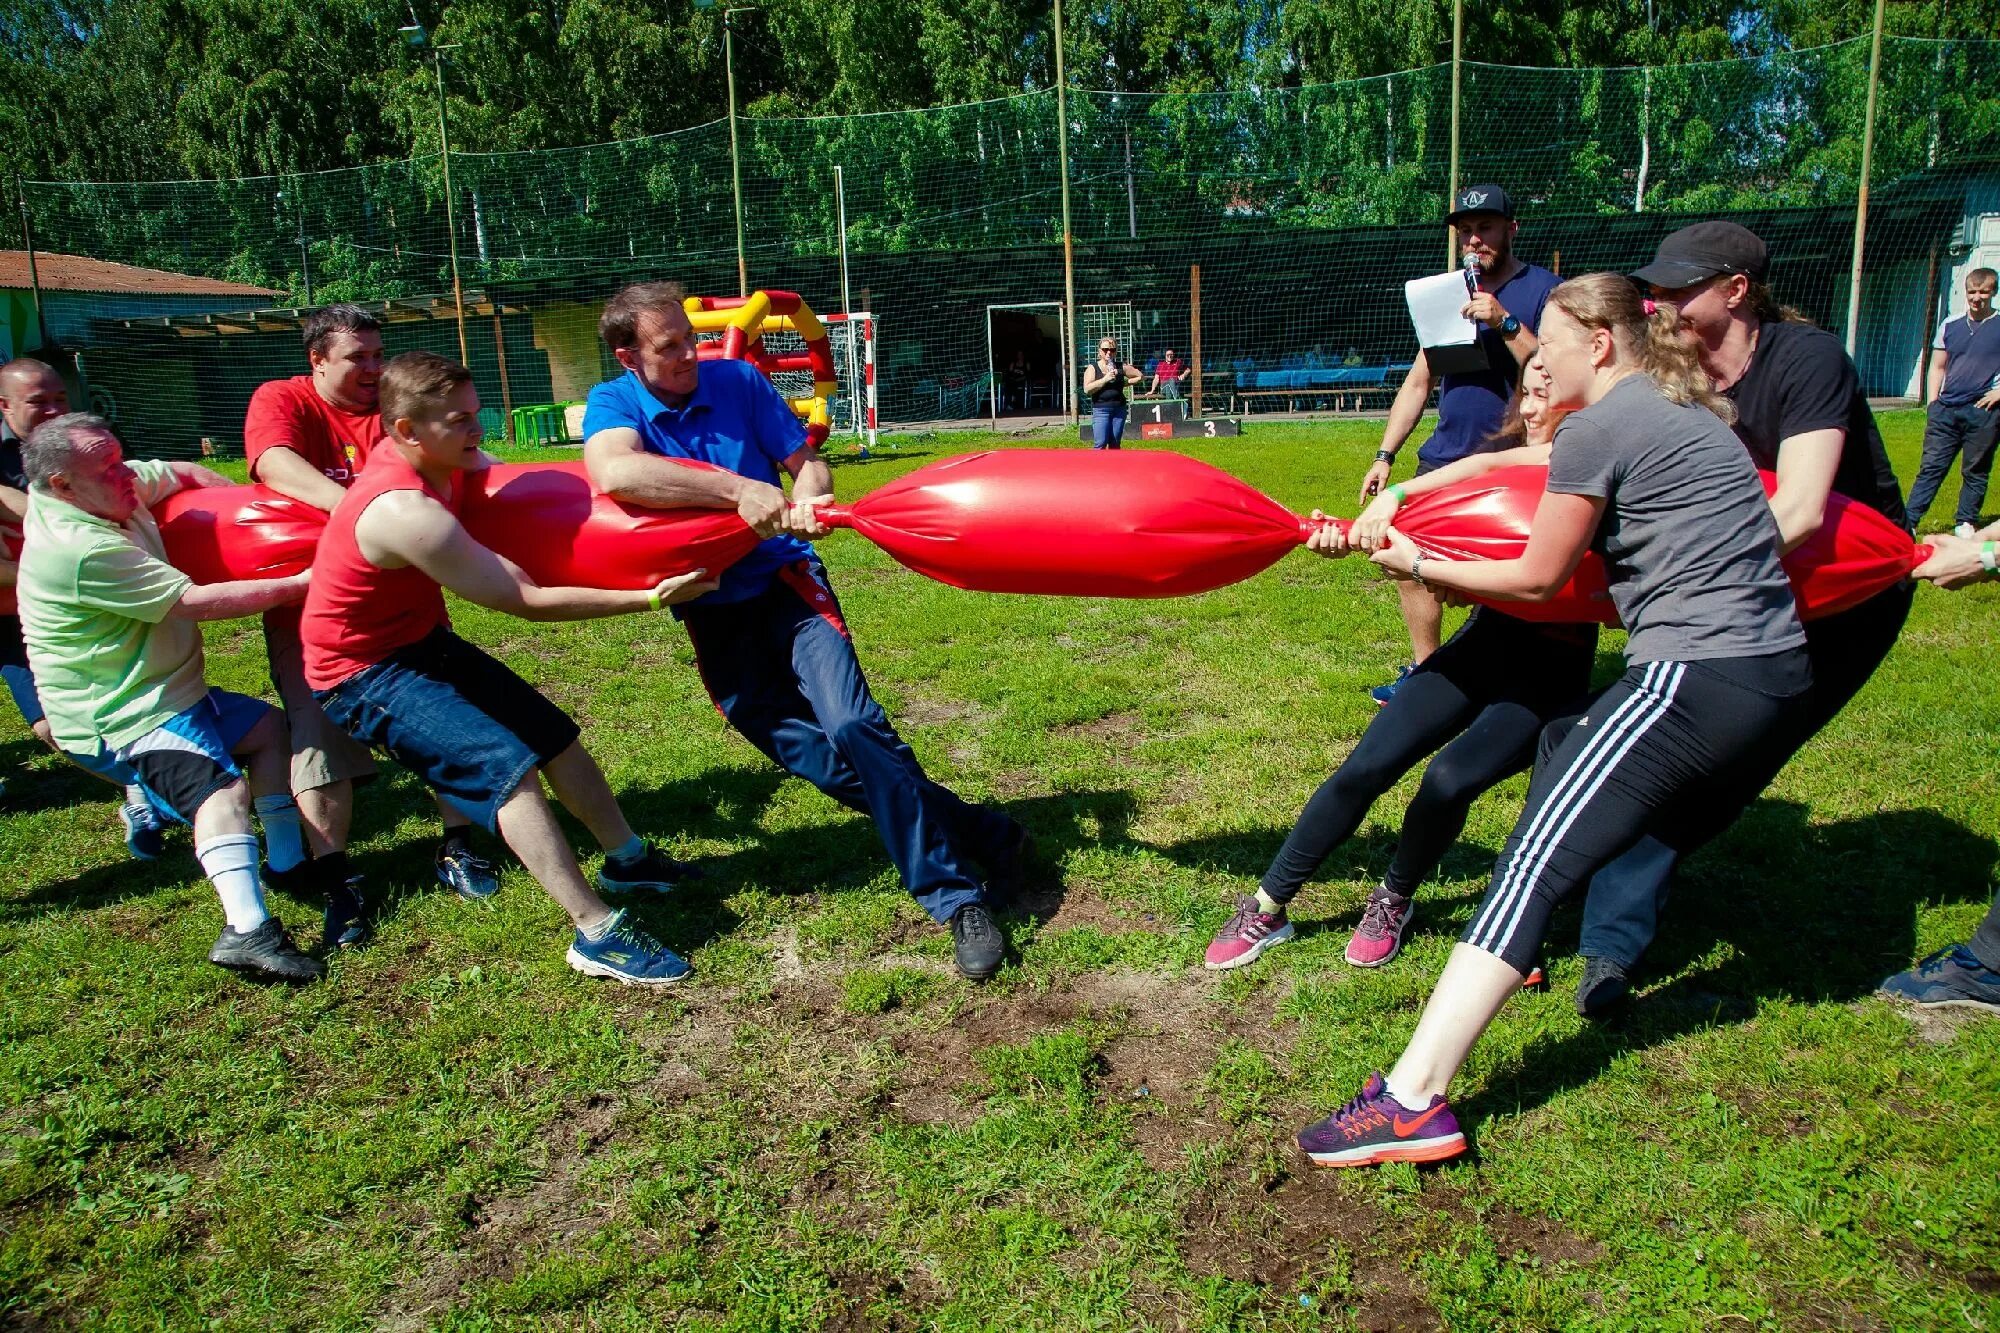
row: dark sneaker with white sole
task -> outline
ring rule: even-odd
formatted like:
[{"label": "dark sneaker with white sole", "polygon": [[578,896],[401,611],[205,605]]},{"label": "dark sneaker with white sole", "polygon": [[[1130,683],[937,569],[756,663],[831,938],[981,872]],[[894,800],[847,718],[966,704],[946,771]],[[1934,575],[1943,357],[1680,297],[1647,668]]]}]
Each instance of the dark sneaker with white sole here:
[{"label": "dark sneaker with white sole", "polygon": [[128,804],[120,807],[119,815],[129,853],[133,858],[148,861],[156,859],[163,853],[165,842],[165,827],[156,811],[150,805]]},{"label": "dark sneaker with white sole", "polygon": [[458,897],[470,901],[478,901],[490,898],[499,890],[498,870],[495,864],[467,849],[440,849],[435,860],[435,873],[440,884],[452,890]]},{"label": "dark sneaker with white sole", "polygon": [[326,974],[324,964],[297,949],[278,920],[273,916],[249,932],[240,932],[226,925],[209,955],[209,962],[252,978],[298,984],[319,980]]},{"label": "dark sneaker with white sole", "polygon": [[970,902],[961,907],[950,920],[954,941],[954,961],[961,974],[970,980],[979,981],[988,979],[998,971],[1004,959],[1005,939],[984,903]]},{"label": "dark sneaker with white sole", "polygon": [[1586,956],[1584,972],[1579,982],[1576,997],[1576,1009],[1579,1015],[1595,1021],[1601,1021],[1611,1016],[1630,998],[1631,986],[1627,970],[1621,963],[1606,957]]},{"label": "dark sneaker with white sole", "polygon": [[687,962],[636,925],[621,908],[613,913],[609,929],[594,941],[581,930],[576,930],[566,958],[570,968],[584,975],[609,979],[628,985],[668,985],[685,979],[693,970]]},{"label": "dark sneaker with white sole", "polygon": [[323,918],[323,949],[352,948],[367,941],[372,931],[366,919],[366,906],[362,891],[363,877],[357,875],[347,878],[343,883],[327,885],[327,901]]},{"label": "dark sneaker with white sole", "polygon": [[1987,966],[1961,942],[1933,953],[1908,970],[1883,980],[1876,993],[1927,1008],[1969,1008],[2000,1014],[2000,974]]},{"label": "dark sneaker with white sole", "polygon": [[627,860],[615,860],[607,856],[595,877],[598,888],[608,894],[619,895],[648,892],[665,894],[682,882],[701,878],[703,873],[699,867],[667,856],[648,842],[641,855]]}]

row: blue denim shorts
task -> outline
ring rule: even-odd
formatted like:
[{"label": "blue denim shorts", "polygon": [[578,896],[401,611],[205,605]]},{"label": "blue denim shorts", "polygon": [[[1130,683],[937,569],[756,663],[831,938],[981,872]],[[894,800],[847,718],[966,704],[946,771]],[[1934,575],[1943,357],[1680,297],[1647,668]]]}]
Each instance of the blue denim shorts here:
[{"label": "blue denim shorts", "polygon": [[574,721],[506,666],[445,628],[328,689],[314,692],[328,718],[359,743],[384,751],[487,830],[497,832],[497,813],[532,770],[542,767],[575,744],[581,734]]}]

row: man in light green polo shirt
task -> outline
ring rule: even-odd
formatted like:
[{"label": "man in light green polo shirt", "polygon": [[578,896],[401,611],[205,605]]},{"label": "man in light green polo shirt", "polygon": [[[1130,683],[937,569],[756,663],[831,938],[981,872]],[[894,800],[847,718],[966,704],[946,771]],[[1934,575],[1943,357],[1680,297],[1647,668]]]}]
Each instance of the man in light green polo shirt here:
[{"label": "man in light green polo shirt", "polygon": [[282,715],[262,701],[207,687],[199,622],[252,615],[303,598],[307,576],[198,585],[170,564],[149,506],[185,487],[229,484],[227,479],[197,464],[127,460],[107,421],[74,412],[38,425],[22,450],[30,492],[17,590],[24,638],[52,735],[63,751],[84,759],[114,757],[133,768],[158,811],[193,826],[196,855],[222,902],[227,923],[209,958],[218,965],[270,979],[306,982],[324,974],[323,965],[299,951],[263,903],[252,805],[263,823],[272,865],[296,865],[304,855],[298,811],[286,786],[290,752]]}]

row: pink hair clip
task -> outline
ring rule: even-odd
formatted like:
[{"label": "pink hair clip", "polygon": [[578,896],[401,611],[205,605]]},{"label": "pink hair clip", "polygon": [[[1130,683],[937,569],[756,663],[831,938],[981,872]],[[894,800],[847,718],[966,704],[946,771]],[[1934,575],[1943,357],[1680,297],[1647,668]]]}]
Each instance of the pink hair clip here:
[{"label": "pink hair clip", "polygon": [[1657,306],[1656,302],[1649,298],[1642,298],[1642,308],[1645,315],[1649,317],[1655,314],[1657,310]]}]

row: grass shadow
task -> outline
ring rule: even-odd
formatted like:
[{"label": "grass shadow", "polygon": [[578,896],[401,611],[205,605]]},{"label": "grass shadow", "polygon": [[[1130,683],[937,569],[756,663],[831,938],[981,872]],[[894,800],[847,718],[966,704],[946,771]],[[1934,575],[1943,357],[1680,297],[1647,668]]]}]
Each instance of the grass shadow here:
[{"label": "grass shadow", "polygon": [[[1529,1109],[1596,1079],[1622,1054],[1661,1044],[1702,1029],[1752,1018],[1765,1002],[1839,1004],[1868,997],[1884,977],[1909,965],[1915,954],[1918,909],[1929,901],[1987,901],[2000,845],[1931,810],[1893,810],[1817,826],[1810,821],[1810,807],[1792,801],[1762,800],[1717,844],[1692,860],[1676,881],[1657,941],[1642,965],[1639,996],[1616,1022],[1577,1033],[1539,1039],[1529,1046],[1503,1094],[1510,1108]],[[1721,964],[1688,971],[1720,941],[1730,947]],[[1673,977],[1666,984],[1645,990],[1646,975]],[[1556,938],[1566,930],[1575,906],[1567,905]]]}]

